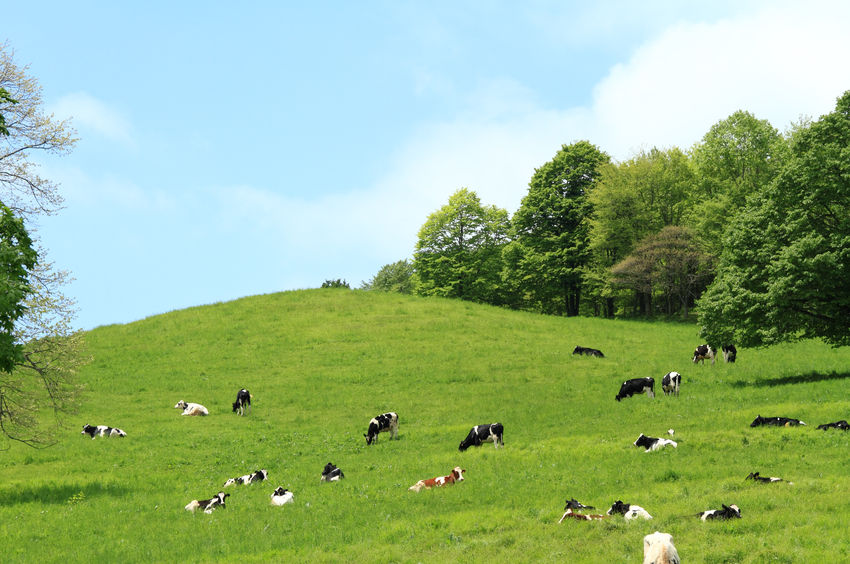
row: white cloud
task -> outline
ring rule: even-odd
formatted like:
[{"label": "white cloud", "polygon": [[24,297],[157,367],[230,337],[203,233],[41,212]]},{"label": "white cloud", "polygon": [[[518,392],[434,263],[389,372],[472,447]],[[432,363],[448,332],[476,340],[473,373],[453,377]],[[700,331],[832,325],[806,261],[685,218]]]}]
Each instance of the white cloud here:
[{"label": "white cloud", "polygon": [[87,128],[109,139],[133,147],[132,127],[129,121],[117,110],[100,100],[85,92],[76,92],[65,95],[61,98],[51,107],[51,111],[62,119],[72,117],[74,126]]}]

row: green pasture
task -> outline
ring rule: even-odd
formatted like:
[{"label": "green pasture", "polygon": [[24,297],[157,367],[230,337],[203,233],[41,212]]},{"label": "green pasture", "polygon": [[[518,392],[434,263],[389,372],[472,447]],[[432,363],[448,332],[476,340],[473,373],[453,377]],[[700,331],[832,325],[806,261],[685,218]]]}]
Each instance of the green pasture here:
[{"label": "green pasture", "polygon": [[[850,432],[815,430],[817,424],[850,418],[850,352],[809,341],[761,350],[740,349],[737,364],[692,365],[691,352],[700,341],[696,325],[547,317],[455,301],[346,290],[311,290],[260,296],[169,313],[126,325],[101,327],[86,336],[93,362],[78,374],[87,389],[78,415],[69,419],[57,445],[37,450],[13,443],[0,453],[0,562],[642,562],[642,537],[657,530],[671,533],[683,562],[850,562],[850,473],[848,467]],[[568,496],[604,510],[617,499],[645,507],[653,521],[557,522]],[[189,501],[218,493],[225,480],[263,467],[270,473],[266,483],[230,488],[227,508],[208,515],[183,511]],[[505,449],[488,444],[460,453],[456,448],[472,425],[497,421],[505,425]],[[363,436],[370,417],[388,411],[399,413],[399,439],[366,447]],[[418,480],[444,474],[458,464],[467,470],[464,483],[414,494],[407,489]],[[657,397],[636,396],[618,403],[614,398],[623,379],[655,376]],[[662,436],[673,427],[679,448],[646,454],[631,445],[640,433]],[[744,517],[733,522],[699,522],[694,513],[737,503]],[[749,428],[756,415],[798,417],[810,425],[799,428]],[[121,427],[128,437],[92,440],[79,434],[83,423]],[[671,369],[684,375],[680,398],[663,396],[659,379]],[[253,413],[241,419],[230,411],[241,386],[254,395]],[[180,399],[206,405],[209,417],[182,417],[173,406]],[[294,505],[270,507],[269,496],[278,484],[295,492]],[[347,475],[339,484],[318,482],[326,462],[336,463]],[[794,482],[764,485],[743,481],[752,470]],[[605,359],[572,356],[576,344],[602,349]]]}]

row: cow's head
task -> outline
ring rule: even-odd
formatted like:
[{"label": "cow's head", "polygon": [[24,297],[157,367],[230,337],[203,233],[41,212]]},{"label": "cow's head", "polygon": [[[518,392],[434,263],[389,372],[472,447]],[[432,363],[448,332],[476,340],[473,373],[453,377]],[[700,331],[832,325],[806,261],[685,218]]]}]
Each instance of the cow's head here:
[{"label": "cow's head", "polygon": [[572,354],[580,354],[582,351],[582,347],[580,346],[576,346]]},{"label": "cow's head", "polygon": [[455,480],[459,482],[464,480],[463,475],[463,474],[466,470],[459,467],[455,467],[452,471],[452,475],[454,476]]},{"label": "cow's head", "polygon": [[606,513],[607,515],[620,514],[625,514],[629,509],[629,504],[626,504],[620,500],[617,500]]},{"label": "cow's head", "polygon": [[177,404],[173,407],[175,408],[180,409],[184,409],[189,405],[183,400],[181,400],[177,402]]},{"label": "cow's head", "polygon": [[750,427],[756,427],[763,424],[764,423],[764,419],[762,416],[758,415],[754,421],[750,424]]}]

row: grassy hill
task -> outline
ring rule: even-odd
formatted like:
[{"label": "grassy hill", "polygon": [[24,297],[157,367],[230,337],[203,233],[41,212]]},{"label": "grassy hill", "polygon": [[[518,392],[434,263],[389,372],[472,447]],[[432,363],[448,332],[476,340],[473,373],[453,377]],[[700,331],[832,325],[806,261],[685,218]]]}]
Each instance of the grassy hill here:
[{"label": "grassy hill", "polygon": [[[4,562],[174,562],[178,561],[443,562],[642,562],[642,536],[657,530],[670,533],[686,562],[793,562],[850,561],[848,448],[850,433],[816,431],[816,424],[850,418],[850,351],[808,342],[762,350],[740,350],[737,365],[694,366],[689,359],[698,339],[695,325],[546,317],[461,302],[342,290],[312,290],[261,296],[174,312],[126,325],[97,328],[86,337],[94,361],[79,374],[88,389],[82,407],[57,445],[39,451],[16,445],[0,454],[0,532]],[[567,496],[604,509],[618,499],[645,507],[655,518],[647,522],[558,522]],[[208,515],[184,512],[185,503],[214,495],[227,478],[266,468],[269,482],[230,488],[227,508]],[[505,449],[487,444],[460,454],[456,448],[472,425],[495,421],[505,425]],[[391,410],[400,414],[399,440],[366,447],[363,436],[370,417]],[[457,464],[468,470],[462,485],[415,494],[406,489],[419,479],[445,474]],[[613,401],[623,379],[655,376],[658,396]],[[678,449],[645,454],[631,445],[640,433],[662,437],[668,428],[675,428]],[[703,524],[691,515],[723,504],[738,504],[743,520]],[[79,434],[83,423],[113,425],[127,431],[127,439],[90,439]],[[797,417],[810,424],[801,428],[749,428],[756,415]],[[254,394],[253,413],[241,419],[230,412],[237,390],[243,386]],[[662,396],[659,379],[672,369],[684,375],[680,398]],[[205,404],[210,417],[183,418],[172,406],[180,399]],[[329,460],[344,469],[346,480],[331,484],[319,483],[320,470]],[[295,492],[294,505],[270,507],[269,494],[279,484]],[[751,470],[793,481],[765,486],[743,481]],[[605,359],[572,356],[576,344],[603,349]]]}]

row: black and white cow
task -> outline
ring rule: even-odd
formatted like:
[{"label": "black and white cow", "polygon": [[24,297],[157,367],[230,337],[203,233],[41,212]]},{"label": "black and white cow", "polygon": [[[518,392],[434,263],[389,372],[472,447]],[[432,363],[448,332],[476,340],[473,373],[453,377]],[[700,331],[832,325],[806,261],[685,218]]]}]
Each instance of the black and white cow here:
[{"label": "black and white cow", "polygon": [[654,390],[654,379],[651,377],[647,377],[628,380],[622,383],[619,393],[614,397],[618,402],[623,398],[631,397],[632,395],[646,392],[648,397],[653,398],[655,397]]},{"label": "black and white cow", "polygon": [[579,346],[576,346],[572,354],[575,355],[575,354],[591,356],[602,358],[604,358],[604,354],[600,350],[596,349],[583,347]]},{"label": "black and white cow", "polygon": [[648,437],[641,433],[637,440],[633,444],[637,447],[641,447],[645,448],[645,452],[655,451],[667,446],[671,446],[676,449],[678,444],[674,441],[669,439]]},{"label": "black and white cow", "polygon": [[612,515],[619,514],[623,515],[625,520],[632,520],[638,518],[642,518],[648,520],[653,518],[646,510],[639,506],[631,504],[626,504],[620,500],[617,500],[606,513],[608,515]]},{"label": "black and white cow", "polygon": [[294,493],[282,487],[277,487],[271,495],[271,504],[275,506],[281,506],[294,501]]},{"label": "black and white cow", "polygon": [[238,412],[240,416],[244,415],[246,407],[250,413],[251,407],[251,396],[250,392],[246,389],[242,389],[238,391],[236,401],[232,405],[234,414]]},{"label": "black and white cow", "polygon": [[760,476],[759,472],[751,473],[744,479],[746,480],[750,479],[757,482],[762,483],[772,483],[785,481],[783,479],[776,477],[766,477]]},{"label": "black and white cow", "polygon": [[721,510],[708,510],[698,513],[697,516],[703,521],[715,519],[724,519],[741,518],[741,511],[735,504],[728,506],[723,504]]},{"label": "black and white cow", "polygon": [[329,462],[327,463],[322,472],[321,479],[320,481],[326,482],[330,482],[337,481],[345,477],[343,473],[340,468]]},{"label": "black and white cow", "polygon": [[86,423],[82,428],[81,434],[87,434],[94,440],[97,436],[106,437],[116,436],[125,438],[126,434],[123,430],[103,425],[93,426]]},{"label": "black and white cow", "polygon": [[730,363],[734,363],[736,359],[737,351],[736,346],[729,344],[731,345],[722,345],[722,351],[725,362]]},{"label": "black and white cow", "polygon": [[763,417],[759,415],[750,425],[750,427],[754,427],[766,425],[775,426],[786,427],[802,425],[806,425],[802,420],[785,417]]},{"label": "black and white cow", "polygon": [[825,424],[819,425],[816,429],[822,430],[826,430],[832,428],[840,429],[845,431],[850,430],[850,424],[845,420],[841,420],[836,422]]},{"label": "black and white cow", "polygon": [[469,432],[467,436],[459,445],[459,451],[463,452],[471,446],[479,446],[484,442],[492,442],[495,447],[504,446],[503,439],[503,425],[499,423],[475,425]]},{"label": "black and white cow", "polygon": [[681,375],[677,372],[673,371],[667,373],[662,380],[662,389],[665,395],[674,394],[672,395],[678,396],[681,382]]},{"label": "black and white cow", "polygon": [[379,432],[390,432],[390,440],[396,438],[398,430],[398,415],[394,412],[388,412],[375,417],[370,420],[367,432],[364,436],[366,439],[366,444],[370,445],[377,441]]},{"label": "black and white cow", "polygon": [[266,480],[268,474],[266,470],[262,469],[263,470],[258,470],[250,474],[228,479],[223,486],[227,487],[231,485],[238,485],[249,484]]},{"label": "black and white cow", "polygon": [[208,409],[200,404],[183,401],[185,400],[181,400],[173,407],[182,410],[181,416],[204,416],[209,415]]},{"label": "black and white cow", "polygon": [[714,364],[715,358],[715,354],[713,349],[707,344],[703,344],[696,347],[693,356],[693,363],[704,362],[705,359],[710,359],[712,364]]},{"label": "black and white cow", "polygon": [[219,493],[209,499],[203,500],[193,500],[185,506],[185,510],[193,512],[197,509],[202,509],[205,513],[209,514],[218,507],[225,508],[225,499],[231,495],[220,491]]}]

